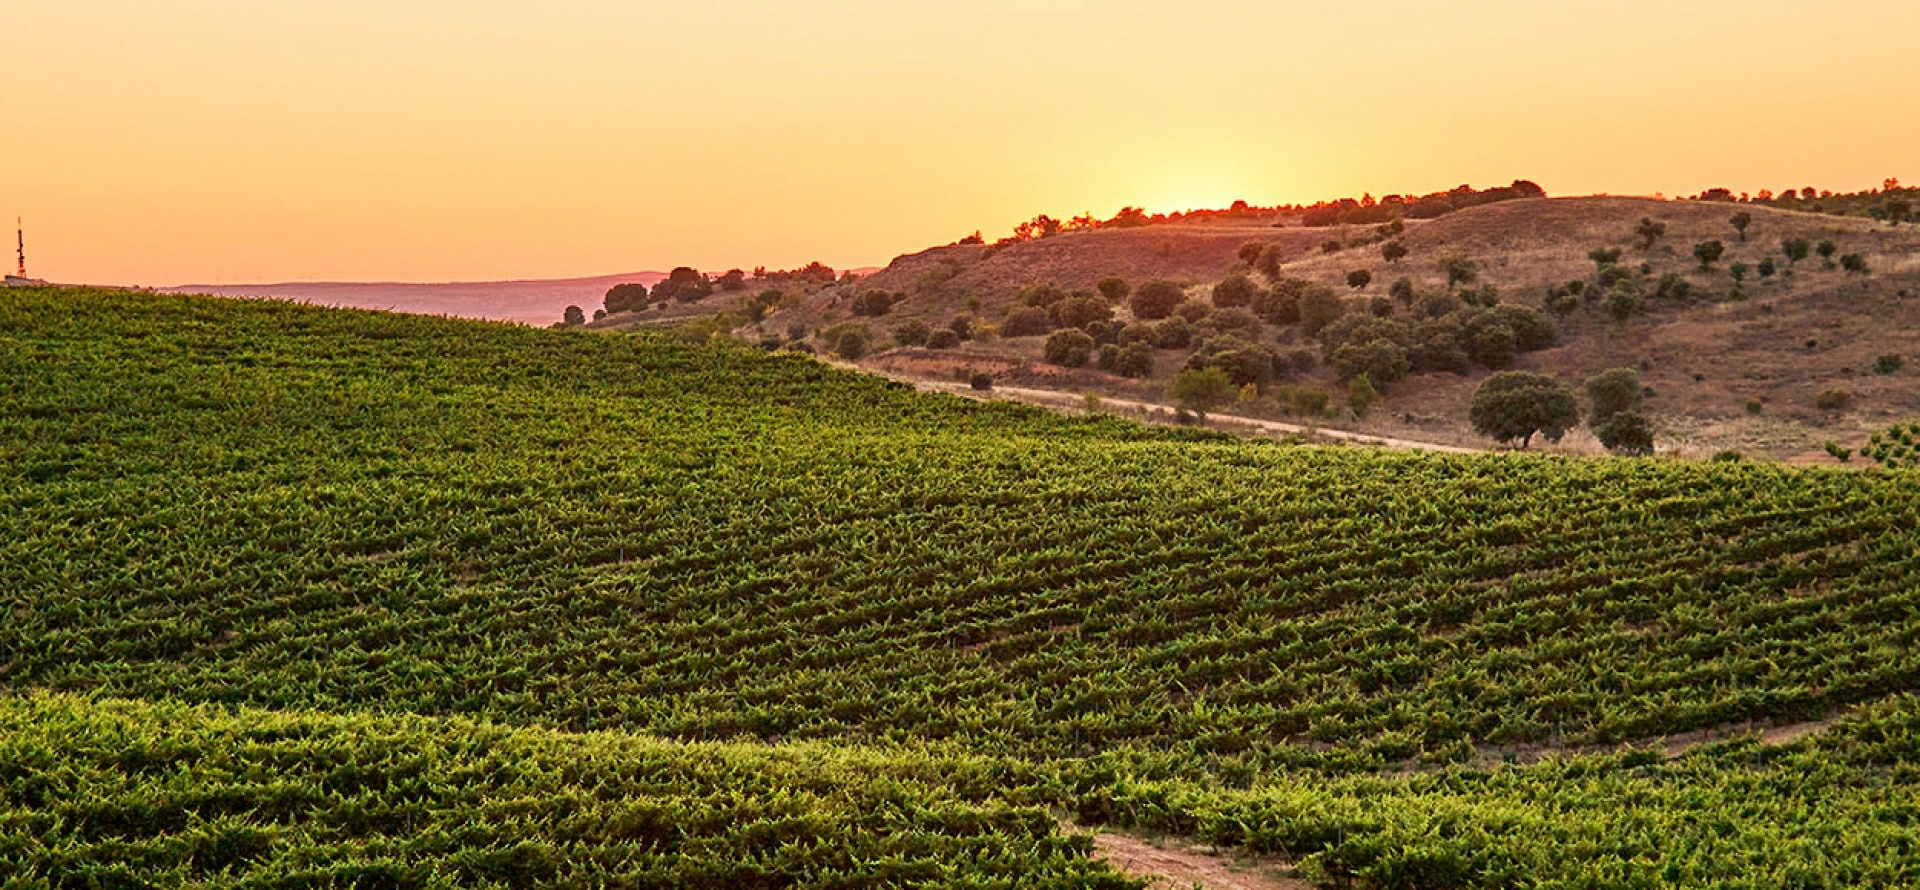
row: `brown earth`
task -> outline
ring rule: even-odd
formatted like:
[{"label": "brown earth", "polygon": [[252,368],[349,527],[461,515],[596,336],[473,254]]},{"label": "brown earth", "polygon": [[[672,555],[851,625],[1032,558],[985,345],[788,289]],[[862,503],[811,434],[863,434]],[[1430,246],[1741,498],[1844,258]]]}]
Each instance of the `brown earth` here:
[{"label": "brown earth", "polygon": [[1279,875],[1285,866],[1276,860],[1230,858],[1202,848],[1182,846],[1158,846],[1142,838],[1114,832],[1102,832],[1094,836],[1096,855],[1124,874],[1149,880],[1152,890],[1188,890],[1197,886],[1211,890],[1306,890],[1312,885]]}]

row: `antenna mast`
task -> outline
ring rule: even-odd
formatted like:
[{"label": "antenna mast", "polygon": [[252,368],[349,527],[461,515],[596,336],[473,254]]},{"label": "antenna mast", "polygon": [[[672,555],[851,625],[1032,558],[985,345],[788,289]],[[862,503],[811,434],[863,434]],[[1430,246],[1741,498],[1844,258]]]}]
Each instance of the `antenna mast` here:
[{"label": "antenna mast", "polygon": [[17,273],[19,277],[23,278],[27,277],[26,258],[24,248],[24,228],[22,219],[17,218],[17,256],[18,260]]}]

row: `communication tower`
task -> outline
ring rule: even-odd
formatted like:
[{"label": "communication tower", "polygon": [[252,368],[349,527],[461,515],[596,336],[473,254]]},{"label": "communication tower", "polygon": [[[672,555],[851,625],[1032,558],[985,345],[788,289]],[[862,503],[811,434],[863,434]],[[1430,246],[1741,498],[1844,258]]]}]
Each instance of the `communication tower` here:
[{"label": "communication tower", "polygon": [[24,247],[24,228],[22,219],[17,218],[17,276],[21,278],[27,278],[26,257]]}]

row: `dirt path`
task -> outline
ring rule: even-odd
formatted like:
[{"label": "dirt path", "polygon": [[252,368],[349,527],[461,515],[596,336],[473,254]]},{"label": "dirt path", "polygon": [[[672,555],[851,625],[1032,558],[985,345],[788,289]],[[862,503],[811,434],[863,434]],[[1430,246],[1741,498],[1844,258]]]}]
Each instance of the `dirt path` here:
[{"label": "dirt path", "polygon": [[[847,369],[883,377],[912,385],[921,391],[946,393],[984,400],[1007,399],[1054,409],[1084,409],[1086,396],[1079,394],[1050,390],[997,386],[987,392],[975,391],[965,384],[941,380],[932,380],[836,360],[828,359],[829,363]],[[1208,425],[1248,428],[1262,433],[1284,435],[1297,434],[1392,449],[1458,454],[1481,453],[1480,449],[1380,436],[1224,414],[1212,413],[1207,416]],[[1141,414],[1173,411],[1169,406],[1124,399],[1100,397],[1100,406]]]},{"label": "dirt path", "polygon": [[1118,871],[1136,877],[1150,879],[1153,890],[1189,890],[1197,886],[1212,890],[1309,890],[1310,884],[1274,876],[1271,872],[1278,863],[1231,859],[1195,849],[1157,847],[1143,839],[1125,834],[1104,832],[1095,836],[1096,856],[1110,863]]}]

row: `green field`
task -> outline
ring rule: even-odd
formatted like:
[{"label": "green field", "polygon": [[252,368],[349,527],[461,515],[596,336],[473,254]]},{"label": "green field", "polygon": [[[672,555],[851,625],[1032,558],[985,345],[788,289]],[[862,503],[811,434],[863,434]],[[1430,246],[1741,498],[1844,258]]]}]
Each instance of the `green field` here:
[{"label": "green field", "polygon": [[[1118,886],[1055,819],[1168,832],[1285,855],[1312,877],[1382,887],[1890,887],[1920,884],[1914,781],[1920,766],[1920,486],[1909,473],[1794,471],[1760,464],[1422,455],[1253,443],[912,392],[795,357],[637,336],[541,331],[439,319],[112,292],[0,291],[0,685],[0,873],[19,886]],[[1838,717],[1833,729],[1787,746],[1731,741],[1667,760],[1661,737]]]}]

